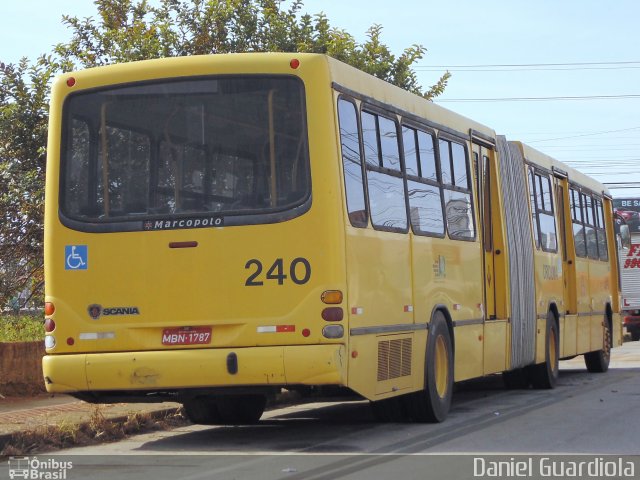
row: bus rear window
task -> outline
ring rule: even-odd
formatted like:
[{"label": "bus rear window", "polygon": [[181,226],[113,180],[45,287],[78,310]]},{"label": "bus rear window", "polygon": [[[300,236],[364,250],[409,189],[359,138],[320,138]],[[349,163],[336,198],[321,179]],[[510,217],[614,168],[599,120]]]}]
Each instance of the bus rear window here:
[{"label": "bus rear window", "polygon": [[259,215],[268,223],[268,214],[289,211],[310,199],[310,182],[303,84],[299,79],[291,77],[252,77],[216,77],[146,83],[91,91],[70,96],[64,108],[61,184],[61,215],[75,222],[95,224],[205,216],[238,217],[237,223],[243,223],[242,216]]}]

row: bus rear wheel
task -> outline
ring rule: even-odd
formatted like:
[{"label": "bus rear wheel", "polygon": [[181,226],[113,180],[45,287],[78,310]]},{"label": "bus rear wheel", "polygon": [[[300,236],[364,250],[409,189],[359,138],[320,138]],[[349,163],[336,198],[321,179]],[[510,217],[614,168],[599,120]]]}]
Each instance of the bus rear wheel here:
[{"label": "bus rear wheel", "polygon": [[402,397],[406,411],[413,421],[420,422],[427,422],[431,423],[442,422],[446,418],[450,408],[453,390],[453,352],[451,336],[444,315],[440,312],[436,312],[430,324],[427,345],[425,369],[425,388],[421,391],[410,394]]},{"label": "bus rear wheel", "polygon": [[263,395],[243,395],[241,396],[226,396],[218,398],[218,408],[223,424],[230,425],[243,425],[254,424],[258,422],[264,412],[266,404],[266,397]]},{"label": "bus rear wheel", "polygon": [[212,425],[216,425],[221,423],[221,419],[215,399],[210,397],[196,397],[185,401],[183,404],[186,416],[193,424]]},{"label": "bus rear wheel", "polygon": [[549,311],[547,316],[546,323],[545,348],[545,363],[529,366],[529,376],[533,388],[540,389],[551,389],[555,387],[559,374],[559,338],[556,320],[553,312]]},{"label": "bus rear wheel", "polygon": [[257,423],[263,414],[266,404],[266,397],[263,395],[237,395],[239,396],[205,397],[198,397],[184,402],[185,412],[190,421],[197,424],[212,425],[245,425]]},{"label": "bus rear wheel", "polygon": [[611,329],[608,320],[605,316],[603,330],[603,348],[600,350],[584,354],[585,365],[586,365],[588,371],[592,373],[603,373],[607,371],[610,363],[611,345]]}]

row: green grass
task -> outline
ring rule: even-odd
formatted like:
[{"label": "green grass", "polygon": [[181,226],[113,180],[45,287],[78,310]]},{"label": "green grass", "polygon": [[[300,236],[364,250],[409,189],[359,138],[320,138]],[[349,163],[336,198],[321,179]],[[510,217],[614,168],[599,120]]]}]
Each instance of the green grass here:
[{"label": "green grass", "polygon": [[43,315],[20,315],[0,314],[0,342],[12,342],[33,341],[44,340]]}]

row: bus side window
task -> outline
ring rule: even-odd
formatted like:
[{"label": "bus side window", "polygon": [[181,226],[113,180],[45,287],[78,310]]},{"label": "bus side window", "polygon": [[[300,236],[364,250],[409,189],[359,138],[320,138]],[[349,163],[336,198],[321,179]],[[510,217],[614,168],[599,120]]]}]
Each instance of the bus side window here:
[{"label": "bus side window", "polygon": [[372,224],[377,229],[405,233],[408,227],[405,197],[404,181],[400,161],[400,152],[398,140],[398,130],[396,121],[380,115],[363,111],[362,116],[363,140],[366,162],[368,199],[370,208]]},{"label": "bus side window", "polygon": [[579,190],[572,187],[570,190],[571,195],[570,195],[572,218],[575,249],[576,255],[583,258],[587,256],[587,252],[584,227],[583,224],[583,212]]},{"label": "bus side window", "polygon": [[603,261],[608,261],[608,253],[606,235],[606,231],[604,219],[603,207],[602,200],[596,198],[595,203],[596,209],[596,213],[597,229],[596,229],[598,249],[599,255],[599,259]]},{"label": "bus side window", "polygon": [[467,167],[468,162],[466,151],[463,145],[446,140],[440,139],[439,144],[440,162],[444,192],[444,200],[447,222],[447,227],[449,235],[452,239],[471,240],[475,239],[475,227],[471,196],[471,189]]},{"label": "bus side window", "polygon": [[358,128],[358,123],[356,107],[352,102],[339,98],[338,105],[338,110],[342,156],[348,216],[352,226],[362,228],[368,226],[368,214],[365,201],[361,154],[360,149],[360,134]]},{"label": "bus side window", "polygon": [[432,135],[409,127],[403,127],[403,138],[409,202],[410,218],[413,232],[419,235],[444,236],[444,222],[441,192],[441,188],[437,181],[434,147],[434,139]]},{"label": "bus side window", "polygon": [[586,240],[587,250],[587,254],[590,259],[598,259],[597,241],[593,208],[593,202],[591,196],[583,193],[582,195],[583,206],[585,214],[584,219]]},{"label": "bus side window", "polygon": [[535,176],[539,190],[537,191],[536,202],[537,213],[540,230],[540,242],[541,246],[544,251],[553,252],[557,252],[557,237],[555,221],[553,211],[553,207],[551,189],[551,183],[548,175],[544,174],[536,173]]},{"label": "bus side window", "polygon": [[532,228],[536,250],[540,248],[539,230],[537,217],[536,192],[535,178],[533,173],[533,169],[529,167],[528,170],[529,196],[530,194],[530,211],[532,223]]}]

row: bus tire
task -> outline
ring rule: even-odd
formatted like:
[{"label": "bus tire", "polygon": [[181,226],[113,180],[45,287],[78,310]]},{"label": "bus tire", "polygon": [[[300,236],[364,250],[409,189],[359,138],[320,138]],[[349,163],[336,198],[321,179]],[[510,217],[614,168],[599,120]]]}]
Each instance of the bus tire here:
[{"label": "bus tire", "polygon": [[258,422],[264,412],[266,404],[266,396],[262,395],[243,395],[239,396],[222,396],[217,399],[217,407],[220,415],[221,423],[225,425],[245,425],[254,424]]},{"label": "bus tire", "polygon": [[184,401],[183,406],[187,417],[193,424],[213,425],[221,424],[221,419],[215,399],[208,397],[197,397]]},{"label": "bus tire", "polygon": [[603,344],[603,348],[597,351],[585,353],[584,356],[585,364],[588,371],[592,373],[603,373],[607,371],[610,363],[611,345],[611,329],[607,318],[605,317],[604,321]]},{"label": "bus tire", "polygon": [[429,328],[425,366],[425,388],[421,391],[410,394],[403,398],[408,415],[416,422],[422,422],[435,423],[444,421],[449,411],[452,399],[454,370],[453,365],[453,353],[452,342],[447,324],[444,315],[438,311],[434,315]]},{"label": "bus tire", "polygon": [[636,330],[635,330],[630,333],[631,339],[633,341],[639,341],[640,339],[640,331]]},{"label": "bus tire", "polygon": [[545,363],[534,365],[529,368],[529,372],[532,386],[537,389],[551,389],[555,387],[559,374],[559,339],[557,323],[553,312],[549,311],[547,315],[546,325],[545,346]]}]

